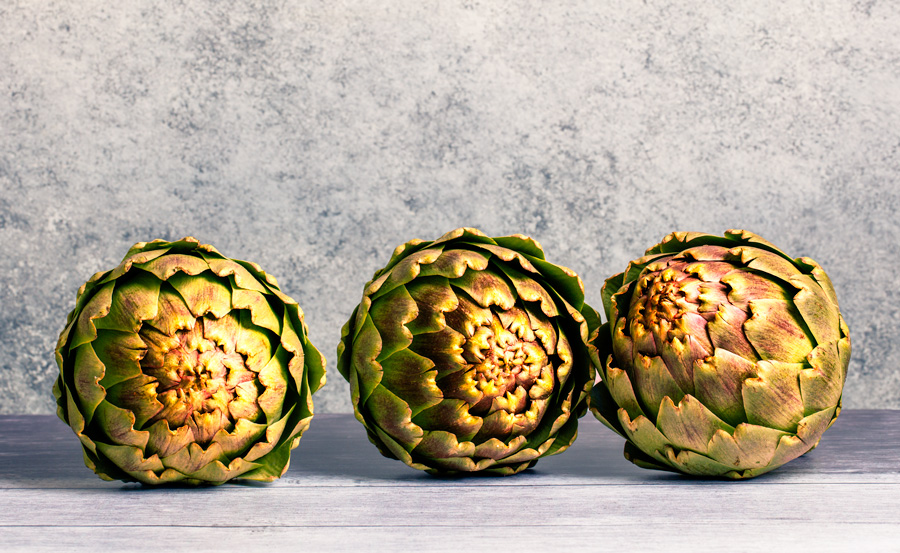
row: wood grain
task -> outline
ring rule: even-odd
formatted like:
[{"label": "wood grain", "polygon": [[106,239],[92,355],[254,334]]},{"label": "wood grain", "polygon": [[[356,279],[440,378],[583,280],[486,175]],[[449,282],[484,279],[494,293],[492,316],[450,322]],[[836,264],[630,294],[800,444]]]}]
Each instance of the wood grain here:
[{"label": "wood grain", "polygon": [[234,550],[356,551],[410,549],[443,551],[497,547],[525,550],[657,550],[662,547],[737,551],[780,550],[803,544],[796,550],[845,551],[865,543],[866,551],[899,551],[900,542],[900,411],[847,411],[828,432],[817,449],[774,472],[749,481],[733,482],[699,479],[640,469],[622,459],[622,440],[590,417],[583,418],[579,438],[569,451],[540,461],[534,469],[513,477],[435,478],[380,456],[351,415],[318,415],[294,454],[286,477],[272,484],[233,484],[204,488],[156,488],[100,481],[83,465],[79,445],[71,431],[53,416],[0,416],[0,530],[3,550]]}]

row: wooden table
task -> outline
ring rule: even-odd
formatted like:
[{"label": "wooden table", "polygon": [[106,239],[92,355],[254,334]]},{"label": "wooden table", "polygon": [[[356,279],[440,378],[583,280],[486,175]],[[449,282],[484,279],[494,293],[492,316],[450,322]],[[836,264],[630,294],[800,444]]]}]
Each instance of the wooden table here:
[{"label": "wooden table", "polygon": [[379,456],[352,415],[317,415],[293,456],[287,475],[273,484],[227,484],[219,487],[154,489],[132,484],[102,482],[84,466],[75,434],[54,416],[1,416],[0,430],[0,550],[255,551],[558,551],[764,551],[900,551],[900,411],[845,411],[815,451],[771,473],[743,483],[698,479],[636,468],[622,457],[622,440],[588,415],[582,420],[578,441],[566,453],[540,460],[534,469],[516,476],[439,479]]}]

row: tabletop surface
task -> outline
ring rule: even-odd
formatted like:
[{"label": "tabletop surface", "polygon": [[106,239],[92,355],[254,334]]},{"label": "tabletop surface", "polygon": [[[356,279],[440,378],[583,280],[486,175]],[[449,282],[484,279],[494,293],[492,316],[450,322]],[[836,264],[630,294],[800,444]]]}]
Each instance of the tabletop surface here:
[{"label": "tabletop surface", "polygon": [[367,439],[363,428],[351,415],[317,415],[292,456],[290,469],[282,479],[270,484],[247,483],[198,488],[180,487],[155,488],[99,480],[83,463],[79,442],[69,428],[54,416],[0,416],[0,550],[255,551],[479,551],[497,548],[512,551],[696,550],[701,551],[900,551],[900,410],[845,410],[814,451],[766,475],[740,482],[692,478],[635,467],[622,457],[623,440],[588,415],[580,423],[578,440],[567,452],[540,460],[535,467],[516,476],[437,478],[380,455]]}]

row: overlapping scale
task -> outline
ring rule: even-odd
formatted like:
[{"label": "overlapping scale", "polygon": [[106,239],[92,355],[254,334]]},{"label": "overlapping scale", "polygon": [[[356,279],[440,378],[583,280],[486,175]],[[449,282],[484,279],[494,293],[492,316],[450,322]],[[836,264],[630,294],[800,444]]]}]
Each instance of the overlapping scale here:
[{"label": "overlapping scale", "polygon": [[324,382],[324,361],[309,341],[300,309],[256,264],[228,259],[211,247],[187,237],[177,242],[158,241],[134,245],[118,268],[94,276],[82,289],[56,348],[60,374],[54,387],[60,417],[71,426],[84,444],[86,464],[102,478],[156,484],[174,482],[219,484],[233,478],[271,481],[287,469],[289,453],[312,418],[312,395]]},{"label": "overlapping scale", "polygon": [[590,338],[600,324],[595,312],[583,303],[583,288],[576,274],[545,261],[539,245],[528,237],[518,236],[493,239],[473,229],[458,229],[433,242],[413,241],[397,249],[388,265],[377,273],[365,287],[363,299],[343,329],[338,368],[351,384],[351,400],[372,441],[384,455],[400,459],[412,467],[439,473],[485,471],[507,475],[533,466],[539,456],[563,451],[574,439],[577,420],[586,410],[586,393],[594,380]]},{"label": "overlapping scale", "polygon": [[644,467],[731,478],[746,478],[767,472],[813,448],[839,412],[840,398],[850,353],[849,334],[838,307],[834,289],[821,267],[809,258],[792,259],[765,240],[749,232],[730,230],[720,237],[698,233],[672,233],[603,285],[604,308],[609,319],[598,339],[602,383],[593,388],[591,409],[603,423],[627,438],[625,457]]}]

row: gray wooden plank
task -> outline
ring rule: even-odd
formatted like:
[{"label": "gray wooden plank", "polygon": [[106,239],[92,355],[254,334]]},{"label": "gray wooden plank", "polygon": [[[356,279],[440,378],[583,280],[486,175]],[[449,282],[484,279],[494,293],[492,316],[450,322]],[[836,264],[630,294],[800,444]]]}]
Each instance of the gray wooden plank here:
[{"label": "gray wooden plank", "polygon": [[514,525],[481,529],[468,525],[435,527],[413,526],[403,528],[382,526],[308,527],[209,528],[187,527],[166,530],[142,527],[47,527],[37,532],[29,528],[3,528],[3,551],[127,551],[131,552],[186,551],[209,552],[285,551],[353,553],[376,551],[420,551],[457,553],[461,551],[555,551],[578,552],[616,551],[638,552],[682,551],[750,553],[788,551],[826,553],[846,553],[852,551],[871,553],[898,551],[898,533],[895,525],[858,524],[836,521],[811,533],[803,524],[795,521],[769,522],[764,528],[738,521],[726,522],[682,523],[675,519],[651,525],[637,521],[628,524],[604,523],[589,529],[563,524],[534,528]]},{"label": "gray wooden plank", "polygon": [[656,523],[672,519],[699,524],[713,522],[768,524],[781,521],[807,525],[808,529],[838,521],[859,524],[892,524],[900,522],[900,485],[818,484],[783,484],[776,486],[747,486],[726,482],[698,482],[693,485],[523,486],[508,487],[482,486],[339,487],[305,488],[278,486],[261,489],[231,486],[200,491],[186,488],[109,490],[78,489],[58,490],[7,489],[0,491],[0,527],[89,526],[203,527],[352,526],[424,526],[540,527],[565,524],[589,528],[601,524]]},{"label": "gray wooden plank", "polygon": [[[298,487],[317,486],[500,486],[603,485],[627,483],[635,485],[691,485],[697,480],[668,473],[639,469],[622,458],[622,440],[588,415],[581,421],[579,438],[568,451],[539,461],[535,468],[522,474],[507,478],[497,477],[438,479],[381,456],[367,440],[362,426],[350,415],[327,415],[317,415],[292,456],[291,467],[277,485]],[[765,485],[787,483],[900,483],[900,410],[845,411],[825,436],[817,449],[777,470],[740,485]],[[86,488],[107,489],[137,486],[103,482],[84,466],[79,443],[70,429],[53,416],[0,416],[0,488]]]}]

